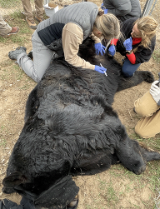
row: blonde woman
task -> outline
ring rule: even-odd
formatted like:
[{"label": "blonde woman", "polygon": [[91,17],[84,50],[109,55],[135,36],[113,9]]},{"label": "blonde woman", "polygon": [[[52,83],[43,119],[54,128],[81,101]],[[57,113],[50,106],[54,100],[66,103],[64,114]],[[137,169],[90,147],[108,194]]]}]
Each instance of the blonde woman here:
[{"label": "blonde woman", "polygon": [[38,26],[32,37],[33,53],[33,61],[27,56],[25,47],[21,47],[9,53],[10,59],[16,59],[19,65],[25,72],[29,76],[38,83],[40,81],[43,75],[50,64],[53,54],[57,45],[61,44],[62,39],[62,44],[65,60],[72,65],[76,67],[86,68],[97,71],[101,73],[105,73],[106,69],[100,66],[96,66],[89,63],[84,60],[78,56],[79,46],[86,38],[92,34],[96,41],[95,48],[97,53],[104,54],[104,47],[100,41],[101,38],[105,38],[110,39],[118,37],[120,33],[120,29],[119,20],[112,14],[100,15],[97,5],[91,2],[81,2],[65,7],[46,20],[41,22]]},{"label": "blonde woman", "polygon": [[123,73],[125,77],[129,77],[133,76],[134,72],[137,70],[141,63],[149,61],[154,50],[156,41],[156,31],[158,24],[156,20],[153,17],[149,16],[145,16],[136,20],[136,18],[131,18],[124,21],[122,27],[121,31],[124,37],[124,41],[122,38],[120,40],[116,39],[113,39],[108,49],[108,54],[112,56],[114,56],[116,50],[126,57],[123,64],[122,69],[122,73]]}]

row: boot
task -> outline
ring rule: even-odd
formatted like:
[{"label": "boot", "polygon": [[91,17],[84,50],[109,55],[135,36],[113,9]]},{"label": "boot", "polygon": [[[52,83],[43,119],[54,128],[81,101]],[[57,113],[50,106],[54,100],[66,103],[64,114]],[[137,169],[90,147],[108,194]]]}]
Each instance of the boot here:
[{"label": "boot", "polygon": [[17,58],[21,53],[26,52],[26,48],[21,46],[21,47],[16,48],[16,50],[14,51],[10,51],[8,55],[10,59],[15,60],[17,60]]},{"label": "boot", "polygon": [[33,21],[35,20],[29,20],[26,16],[26,20],[28,24],[31,29],[37,29],[37,26],[35,22]]},{"label": "boot", "polygon": [[9,36],[13,34],[17,34],[19,30],[19,27],[15,26],[16,27],[12,27],[12,29],[7,35]]},{"label": "boot", "polygon": [[43,21],[44,19],[45,18],[41,18],[37,16],[35,16],[35,21],[36,19],[39,23]]}]

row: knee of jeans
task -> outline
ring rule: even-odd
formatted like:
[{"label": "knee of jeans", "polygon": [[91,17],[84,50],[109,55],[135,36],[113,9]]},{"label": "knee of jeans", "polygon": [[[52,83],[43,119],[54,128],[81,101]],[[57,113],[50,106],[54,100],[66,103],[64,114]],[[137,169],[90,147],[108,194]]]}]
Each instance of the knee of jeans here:
[{"label": "knee of jeans", "polygon": [[130,69],[128,67],[127,69],[122,66],[122,73],[123,73],[125,77],[132,77],[134,73],[135,72],[130,71]]}]

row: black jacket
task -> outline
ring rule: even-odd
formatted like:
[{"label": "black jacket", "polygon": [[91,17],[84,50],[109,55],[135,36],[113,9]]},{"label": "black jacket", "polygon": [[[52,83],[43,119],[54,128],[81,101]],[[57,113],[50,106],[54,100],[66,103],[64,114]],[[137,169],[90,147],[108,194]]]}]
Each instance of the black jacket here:
[{"label": "black jacket", "polygon": [[[121,53],[124,57],[126,54],[126,50],[124,46],[123,45],[124,40],[125,40],[131,37],[131,35],[132,29],[137,18],[132,18],[128,19],[122,23],[121,28],[122,35],[125,37],[120,39],[119,40],[117,44],[117,51]],[[135,45],[132,45],[133,49],[137,47],[139,45],[138,50],[134,53],[136,57],[136,62],[135,64],[146,62],[150,59],[155,47],[156,41],[156,36],[154,36],[151,41],[149,48],[146,48],[142,46],[139,46],[141,44],[139,43]]]}]

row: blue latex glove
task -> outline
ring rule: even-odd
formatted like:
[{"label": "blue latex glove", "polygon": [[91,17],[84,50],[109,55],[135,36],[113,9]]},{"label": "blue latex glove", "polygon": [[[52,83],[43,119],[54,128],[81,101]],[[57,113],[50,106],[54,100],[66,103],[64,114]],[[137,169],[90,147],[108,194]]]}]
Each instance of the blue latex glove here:
[{"label": "blue latex glove", "polygon": [[106,68],[95,65],[95,69],[94,70],[100,73],[104,73],[108,70]]},{"label": "blue latex glove", "polygon": [[107,14],[108,10],[108,8],[107,10],[103,3],[102,2],[101,7],[101,8],[104,12],[104,14]]},{"label": "blue latex glove", "polygon": [[114,56],[116,52],[116,49],[114,45],[111,45],[108,49],[108,54],[112,56]]},{"label": "blue latex glove", "polygon": [[103,55],[105,52],[105,46],[104,46],[100,43],[96,43],[95,46],[96,54],[99,55],[99,54]]},{"label": "blue latex glove", "polygon": [[105,10],[103,9],[105,9],[103,2],[101,5],[101,9]]},{"label": "blue latex glove", "polygon": [[126,49],[126,51],[128,51],[132,50],[132,37],[131,37],[127,39],[123,42],[123,44]]},{"label": "blue latex glove", "polygon": [[108,13],[108,9],[104,9],[104,14],[107,14]]}]

